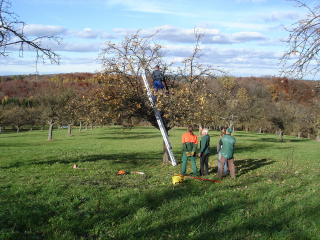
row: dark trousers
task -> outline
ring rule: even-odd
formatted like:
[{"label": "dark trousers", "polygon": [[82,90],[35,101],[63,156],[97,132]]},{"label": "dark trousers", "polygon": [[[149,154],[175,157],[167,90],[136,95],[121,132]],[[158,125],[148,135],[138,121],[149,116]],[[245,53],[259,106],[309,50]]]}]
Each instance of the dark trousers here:
[{"label": "dark trousers", "polygon": [[[207,176],[208,174],[208,164],[209,154],[201,154],[200,161],[200,176],[205,176],[203,175]],[[205,174],[204,171],[204,166],[205,168]]]},{"label": "dark trousers", "polygon": [[234,178],[235,178],[235,171],[234,158],[228,159],[227,159],[222,156],[221,155],[220,165],[219,171],[217,176],[218,178],[222,178],[223,169],[224,168],[220,166],[225,166],[224,165],[226,160],[227,162],[228,160],[228,165],[230,172],[231,177]]}]

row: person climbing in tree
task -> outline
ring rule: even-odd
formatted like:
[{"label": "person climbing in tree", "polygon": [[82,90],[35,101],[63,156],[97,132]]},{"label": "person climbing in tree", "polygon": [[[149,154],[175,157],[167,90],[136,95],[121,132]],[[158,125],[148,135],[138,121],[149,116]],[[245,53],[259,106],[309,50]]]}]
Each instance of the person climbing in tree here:
[{"label": "person climbing in tree", "polygon": [[190,124],[187,129],[187,133],[184,133],[182,136],[182,145],[183,149],[182,158],[182,164],[181,175],[186,175],[186,166],[188,158],[190,158],[192,164],[193,172],[193,176],[198,176],[196,162],[195,163],[196,156],[196,152],[198,143],[198,139],[196,135],[193,132],[193,128]]},{"label": "person climbing in tree", "polygon": [[[159,89],[160,88],[164,94],[166,94],[163,89],[164,89],[163,83],[161,82],[164,82],[164,77],[163,73],[159,70],[159,66],[157,65],[156,64],[155,69],[152,74],[153,78],[153,81],[155,93],[157,93]],[[157,98],[157,97],[156,94],[153,98],[154,102]]]}]

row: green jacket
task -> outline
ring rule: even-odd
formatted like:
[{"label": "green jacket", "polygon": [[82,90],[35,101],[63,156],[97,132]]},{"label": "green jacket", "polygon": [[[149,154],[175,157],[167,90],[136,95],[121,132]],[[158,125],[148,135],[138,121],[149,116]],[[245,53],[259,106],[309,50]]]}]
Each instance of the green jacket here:
[{"label": "green jacket", "polygon": [[226,135],[220,139],[222,146],[223,146],[221,150],[221,154],[224,158],[229,159],[233,158],[234,150],[234,146],[236,142],[236,139],[230,135],[228,134]]},{"label": "green jacket", "polygon": [[190,152],[196,152],[197,148],[197,144],[193,143],[192,143],[186,142],[188,143],[182,143],[183,150],[186,152],[192,153]]},{"label": "green jacket", "polygon": [[207,134],[201,138],[200,144],[200,148],[199,153],[204,154],[209,154],[210,152],[210,136]]}]

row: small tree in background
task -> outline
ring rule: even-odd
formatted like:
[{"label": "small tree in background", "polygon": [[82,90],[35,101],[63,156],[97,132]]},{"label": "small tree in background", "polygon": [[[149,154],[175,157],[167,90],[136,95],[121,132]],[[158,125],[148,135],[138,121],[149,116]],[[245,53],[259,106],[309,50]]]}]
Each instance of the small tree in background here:
[{"label": "small tree in background", "polygon": [[4,116],[5,120],[5,122],[10,124],[14,126],[17,130],[17,134],[18,133],[20,132],[20,128],[25,124],[27,120],[26,117],[26,113],[24,108],[17,106],[13,106],[13,107],[6,111],[5,112]]},{"label": "small tree in background", "polygon": [[70,116],[66,113],[66,109],[71,100],[74,96],[74,93],[68,89],[65,85],[57,83],[47,92],[43,93],[39,93],[37,96],[37,101],[39,102],[41,113],[42,119],[46,121],[49,126],[48,140],[52,140],[53,125],[57,124],[63,121],[66,116]]}]

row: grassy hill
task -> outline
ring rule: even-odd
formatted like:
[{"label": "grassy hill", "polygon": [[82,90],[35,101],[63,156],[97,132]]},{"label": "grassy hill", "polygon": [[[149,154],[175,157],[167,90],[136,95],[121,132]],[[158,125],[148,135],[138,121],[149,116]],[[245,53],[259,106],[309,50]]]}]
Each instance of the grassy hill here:
[{"label": "grassy hill", "polygon": [[[186,129],[176,129],[168,134],[179,166],[162,165],[162,138],[160,132],[154,128],[133,128],[131,131],[115,128],[98,128],[80,133],[73,129],[73,137],[66,138],[67,130],[55,130],[53,134],[54,141],[47,142],[47,131],[22,132],[18,134],[4,130],[0,137],[0,239],[241,239],[318,239],[320,222],[319,192],[320,170],[319,143],[311,140],[285,136],[284,142],[279,142],[278,135],[235,132],[236,141],[235,159],[237,179],[226,177],[219,183],[186,178],[183,184],[172,185],[172,173],[180,173],[181,163],[181,136]],[[215,179],[217,167],[216,145],[219,139],[219,132],[210,131],[212,152],[209,159],[210,171],[209,179]],[[132,174],[121,176],[116,175],[117,170],[146,172],[146,175]],[[192,173],[191,162],[187,163],[187,173]],[[75,163],[79,168],[73,169]]]}]

